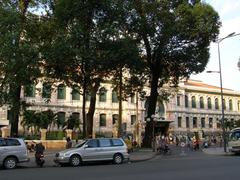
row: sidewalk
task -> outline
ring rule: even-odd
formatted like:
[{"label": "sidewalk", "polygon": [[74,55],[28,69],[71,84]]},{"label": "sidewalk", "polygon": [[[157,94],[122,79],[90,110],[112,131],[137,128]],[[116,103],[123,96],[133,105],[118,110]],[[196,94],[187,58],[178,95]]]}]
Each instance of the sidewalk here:
[{"label": "sidewalk", "polygon": [[157,155],[157,153],[152,151],[152,149],[148,148],[140,148],[142,149],[138,149],[134,150],[131,154],[130,152],[130,162],[136,162],[145,161],[149,160],[153,158]]},{"label": "sidewalk", "polygon": [[225,151],[224,153],[224,148],[222,147],[208,147],[210,148],[206,148],[202,149],[203,152],[207,154],[214,155],[233,155],[233,153],[229,152],[228,148],[226,153]]}]

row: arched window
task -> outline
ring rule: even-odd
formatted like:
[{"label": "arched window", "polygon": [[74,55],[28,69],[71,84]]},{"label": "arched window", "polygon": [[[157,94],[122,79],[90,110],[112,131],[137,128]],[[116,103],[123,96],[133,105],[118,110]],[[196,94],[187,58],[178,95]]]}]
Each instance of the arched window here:
[{"label": "arched window", "polygon": [[100,114],[100,118],[99,123],[100,127],[106,127],[106,114]]},{"label": "arched window", "polygon": [[60,84],[59,86],[58,84],[57,93],[57,99],[65,99],[66,97],[66,88],[64,84]]},{"label": "arched window", "polygon": [[35,88],[35,84],[28,84],[30,85],[26,85],[24,90],[25,92],[25,96],[28,97],[35,97],[35,90],[36,92]]},{"label": "arched window", "polygon": [[118,118],[119,118],[118,114],[113,114],[112,117],[112,123],[113,125],[117,123],[118,123]]},{"label": "arched window", "polygon": [[203,109],[204,107],[204,98],[202,97],[200,97],[200,108]]},{"label": "arched window", "polygon": [[201,118],[201,128],[205,128],[205,118]]},{"label": "arched window", "polygon": [[107,91],[106,90],[103,86],[99,91],[99,101],[102,102],[106,102]]},{"label": "arched window", "polygon": [[72,100],[80,100],[80,91],[79,87],[75,86],[74,86],[72,90]]},{"label": "arched window", "polygon": [[219,109],[219,102],[217,97],[215,100],[215,109]]},{"label": "arched window", "polygon": [[42,98],[46,98],[50,99],[51,97],[51,84],[47,83],[44,83],[42,89]]},{"label": "arched window", "polygon": [[86,92],[86,101],[90,101],[91,97],[91,94],[88,92]]},{"label": "arched window", "polygon": [[209,96],[207,100],[208,108],[208,109],[212,109],[212,105],[211,98]]},{"label": "arched window", "polygon": [[72,118],[77,120],[80,121],[80,113],[76,112],[73,112],[72,114]]},{"label": "arched window", "polygon": [[223,107],[225,111],[226,109],[226,103],[224,98],[223,100]]},{"label": "arched window", "polygon": [[136,121],[136,115],[131,115],[131,125],[135,125],[134,124]]},{"label": "arched window", "polygon": [[185,95],[185,106],[187,109],[189,105],[188,104],[188,97],[189,96]]},{"label": "arched window", "polygon": [[135,103],[135,94],[132,94],[131,97],[131,103]]},{"label": "arched window", "polygon": [[213,128],[213,118],[210,117],[209,120],[209,128]]},{"label": "arched window", "polygon": [[180,106],[181,105],[180,100],[180,95],[177,95],[177,106]]},{"label": "arched window", "polygon": [[65,123],[65,114],[67,113],[63,112],[58,112],[57,115],[57,127],[60,128],[61,127],[62,129]]},{"label": "arched window", "polygon": [[231,98],[229,101],[229,110],[232,111],[233,109],[233,104]]},{"label": "arched window", "polygon": [[118,97],[116,89],[113,89],[112,92],[112,103],[118,103]]},{"label": "arched window", "polygon": [[165,117],[165,108],[163,102],[159,102],[159,106],[158,109],[159,107],[158,113],[159,111],[159,116],[161,117]]},{"label": "arched window", "polygon": [[197,128],[198,127],[197,124],[197,117],[193,117],[193,128]]},{"label": "arched window", "polygon": [[192,108],[196,108],[196,97],[194,96],[193,95],[191,99],[192,101]]}]

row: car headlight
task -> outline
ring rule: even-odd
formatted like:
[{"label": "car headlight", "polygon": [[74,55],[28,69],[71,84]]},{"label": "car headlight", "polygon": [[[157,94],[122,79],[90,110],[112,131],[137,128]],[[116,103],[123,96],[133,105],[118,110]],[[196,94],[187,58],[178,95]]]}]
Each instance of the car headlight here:
[{"label": "car headlight", "polygon": [[70,156],[70,153],[65,153],[62,155],[66,157]]}]

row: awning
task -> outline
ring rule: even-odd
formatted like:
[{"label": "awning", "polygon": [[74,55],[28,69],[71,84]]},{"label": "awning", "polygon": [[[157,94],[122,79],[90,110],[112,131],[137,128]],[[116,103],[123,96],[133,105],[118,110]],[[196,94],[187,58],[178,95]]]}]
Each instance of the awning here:
[{"label": "awning", "polygon": [[155,122],[155,127],[168,127],[170,123],[175,122],[171,120],[158,120],[156,121]]},{"label": "awning", "polygon": [[171,123],[175,121],[171,120],[164,120],[160,119],[154,122],[165,123]]}]

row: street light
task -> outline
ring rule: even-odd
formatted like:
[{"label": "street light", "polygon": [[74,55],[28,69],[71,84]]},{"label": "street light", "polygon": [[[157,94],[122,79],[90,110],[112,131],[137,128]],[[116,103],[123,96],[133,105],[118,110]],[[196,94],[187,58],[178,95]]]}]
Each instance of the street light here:
[{"label": "street light", "polygon": [[221,100],[222,108],[221,106],[222,114],[221,124],[222,126],[222,133],[224,144],[224,152],[227,152],[227,144],[226,133],[225,122],[224,105],[223,91],[222,82],[222,75],[221,66],[220,49],[220,43],[225,39],[239,35],[240,35],[240,33],[236,34],[237,33],[233,32],[228,35],[224,37],[217,40],[218,48],[218,55],[219,67],[219,71],[207,71],[207,73],[219,73],[220,77],[220,84],[221,94],[220,92],[221,96]]}]

